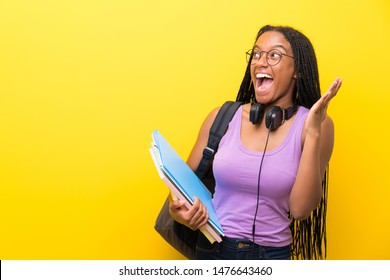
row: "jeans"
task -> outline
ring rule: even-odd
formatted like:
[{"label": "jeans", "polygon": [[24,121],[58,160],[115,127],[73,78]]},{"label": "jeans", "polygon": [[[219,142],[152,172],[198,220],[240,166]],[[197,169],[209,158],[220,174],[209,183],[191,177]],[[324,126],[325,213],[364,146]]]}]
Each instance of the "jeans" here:
[{"label": "jeans", "polygon": [[195,259],[200,260],[288,260],[290,257],[290,246],[276,247],[262,246],[254,243],[248,239],[242,239],[223,237],[222,243],[217,243],[211,244],[203,234],[199,234],[196,250]]}]

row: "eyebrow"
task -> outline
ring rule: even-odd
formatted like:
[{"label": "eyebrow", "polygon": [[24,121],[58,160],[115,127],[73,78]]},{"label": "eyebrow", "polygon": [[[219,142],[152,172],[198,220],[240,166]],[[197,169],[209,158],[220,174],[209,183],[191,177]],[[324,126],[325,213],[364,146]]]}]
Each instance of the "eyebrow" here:
[{"label": "eyebrow", "polygon": [[[274,45],[270,48],[273,49],[277,48],[281,48],[284,49],[287,53],[287,50],[283,45],[277,44],[278,45]],[[261,50],[260,46],[256,45],[255,44],[254,49],[256,48]]]}]

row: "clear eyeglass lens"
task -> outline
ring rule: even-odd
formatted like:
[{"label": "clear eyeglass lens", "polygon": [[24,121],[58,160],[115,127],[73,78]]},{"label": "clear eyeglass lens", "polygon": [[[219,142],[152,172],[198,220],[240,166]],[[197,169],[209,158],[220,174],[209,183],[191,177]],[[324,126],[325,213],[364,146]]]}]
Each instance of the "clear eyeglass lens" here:
[{"label": "clear eyeglass lens", "polygon": [[[250,52],[249,50],[246,54],[247,62],[251,61],[251,64],[256,64],[263,55],[266,54],[268,64],[272,66],[278,64],[280,61],[282,57],[282,53],[278,50],[270,50],[268,53],[263,51],[262,52],[256,51]],[[252,55],[252,59],[251,59],[251,55]]]},{"label": "clear eyeglass lens", "polygon": [[275,65],[280,62],[280,61],[282,57],[282,53],[280,51],[276,50],[272,50],[268,52],[267,56],[267,60],[270,65]]},{"label": "clear eyeglass lens", "polygon": [[252,57],[252,64],[256,64],[259,60],[263,54],[263,53],[258,51],[254,51]]},{"label": "clear eyeglass lens", "polygon": [[246,52],[246,61],[249,63],[251,60],[251,56],[252,52],[251,51],[247,51],[249,52]]}]

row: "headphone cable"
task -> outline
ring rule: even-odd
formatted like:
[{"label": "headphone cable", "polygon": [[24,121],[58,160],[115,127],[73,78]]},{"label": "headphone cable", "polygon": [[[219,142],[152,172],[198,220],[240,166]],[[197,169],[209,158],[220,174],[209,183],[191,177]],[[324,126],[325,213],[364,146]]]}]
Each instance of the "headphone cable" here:
[{"label": "headphone cable", "polygon": [[270,126],[267,133],[266,142],[264,148],[263,154],[260,163],[258,177],[257,193],[256,208],[253,222],[252,229],[252,242],[255,243],[255,233],[256,221],[259,207],[260,197],[260,180],[263,163],[263,162],[268,144],[268,142],[272,126]]}]

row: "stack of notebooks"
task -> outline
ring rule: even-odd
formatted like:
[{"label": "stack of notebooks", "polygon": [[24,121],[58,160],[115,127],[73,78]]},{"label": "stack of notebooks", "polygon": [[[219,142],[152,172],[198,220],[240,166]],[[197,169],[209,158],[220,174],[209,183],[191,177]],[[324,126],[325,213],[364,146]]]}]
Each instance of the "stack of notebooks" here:
[{"label": "stack of notebooks", "polygon": [[153,141],[150,150],[150,152],[156,166],[159,175],[164,182],[169,188],[174,199],[179,199],[185,201],[185,205],[188,209],[194,204],[194,197],[198,197],[206,207],[209,215],[209,222],[203,227],[200,230],[207,238],[211,243],[215,242],[221,242],[224,235],[223,230],[218,219],[212,203],[212,196],[210,192],[207,188],[186,163],[181,158],[171,146],[159,132],[157,129],[152,134]]}]

